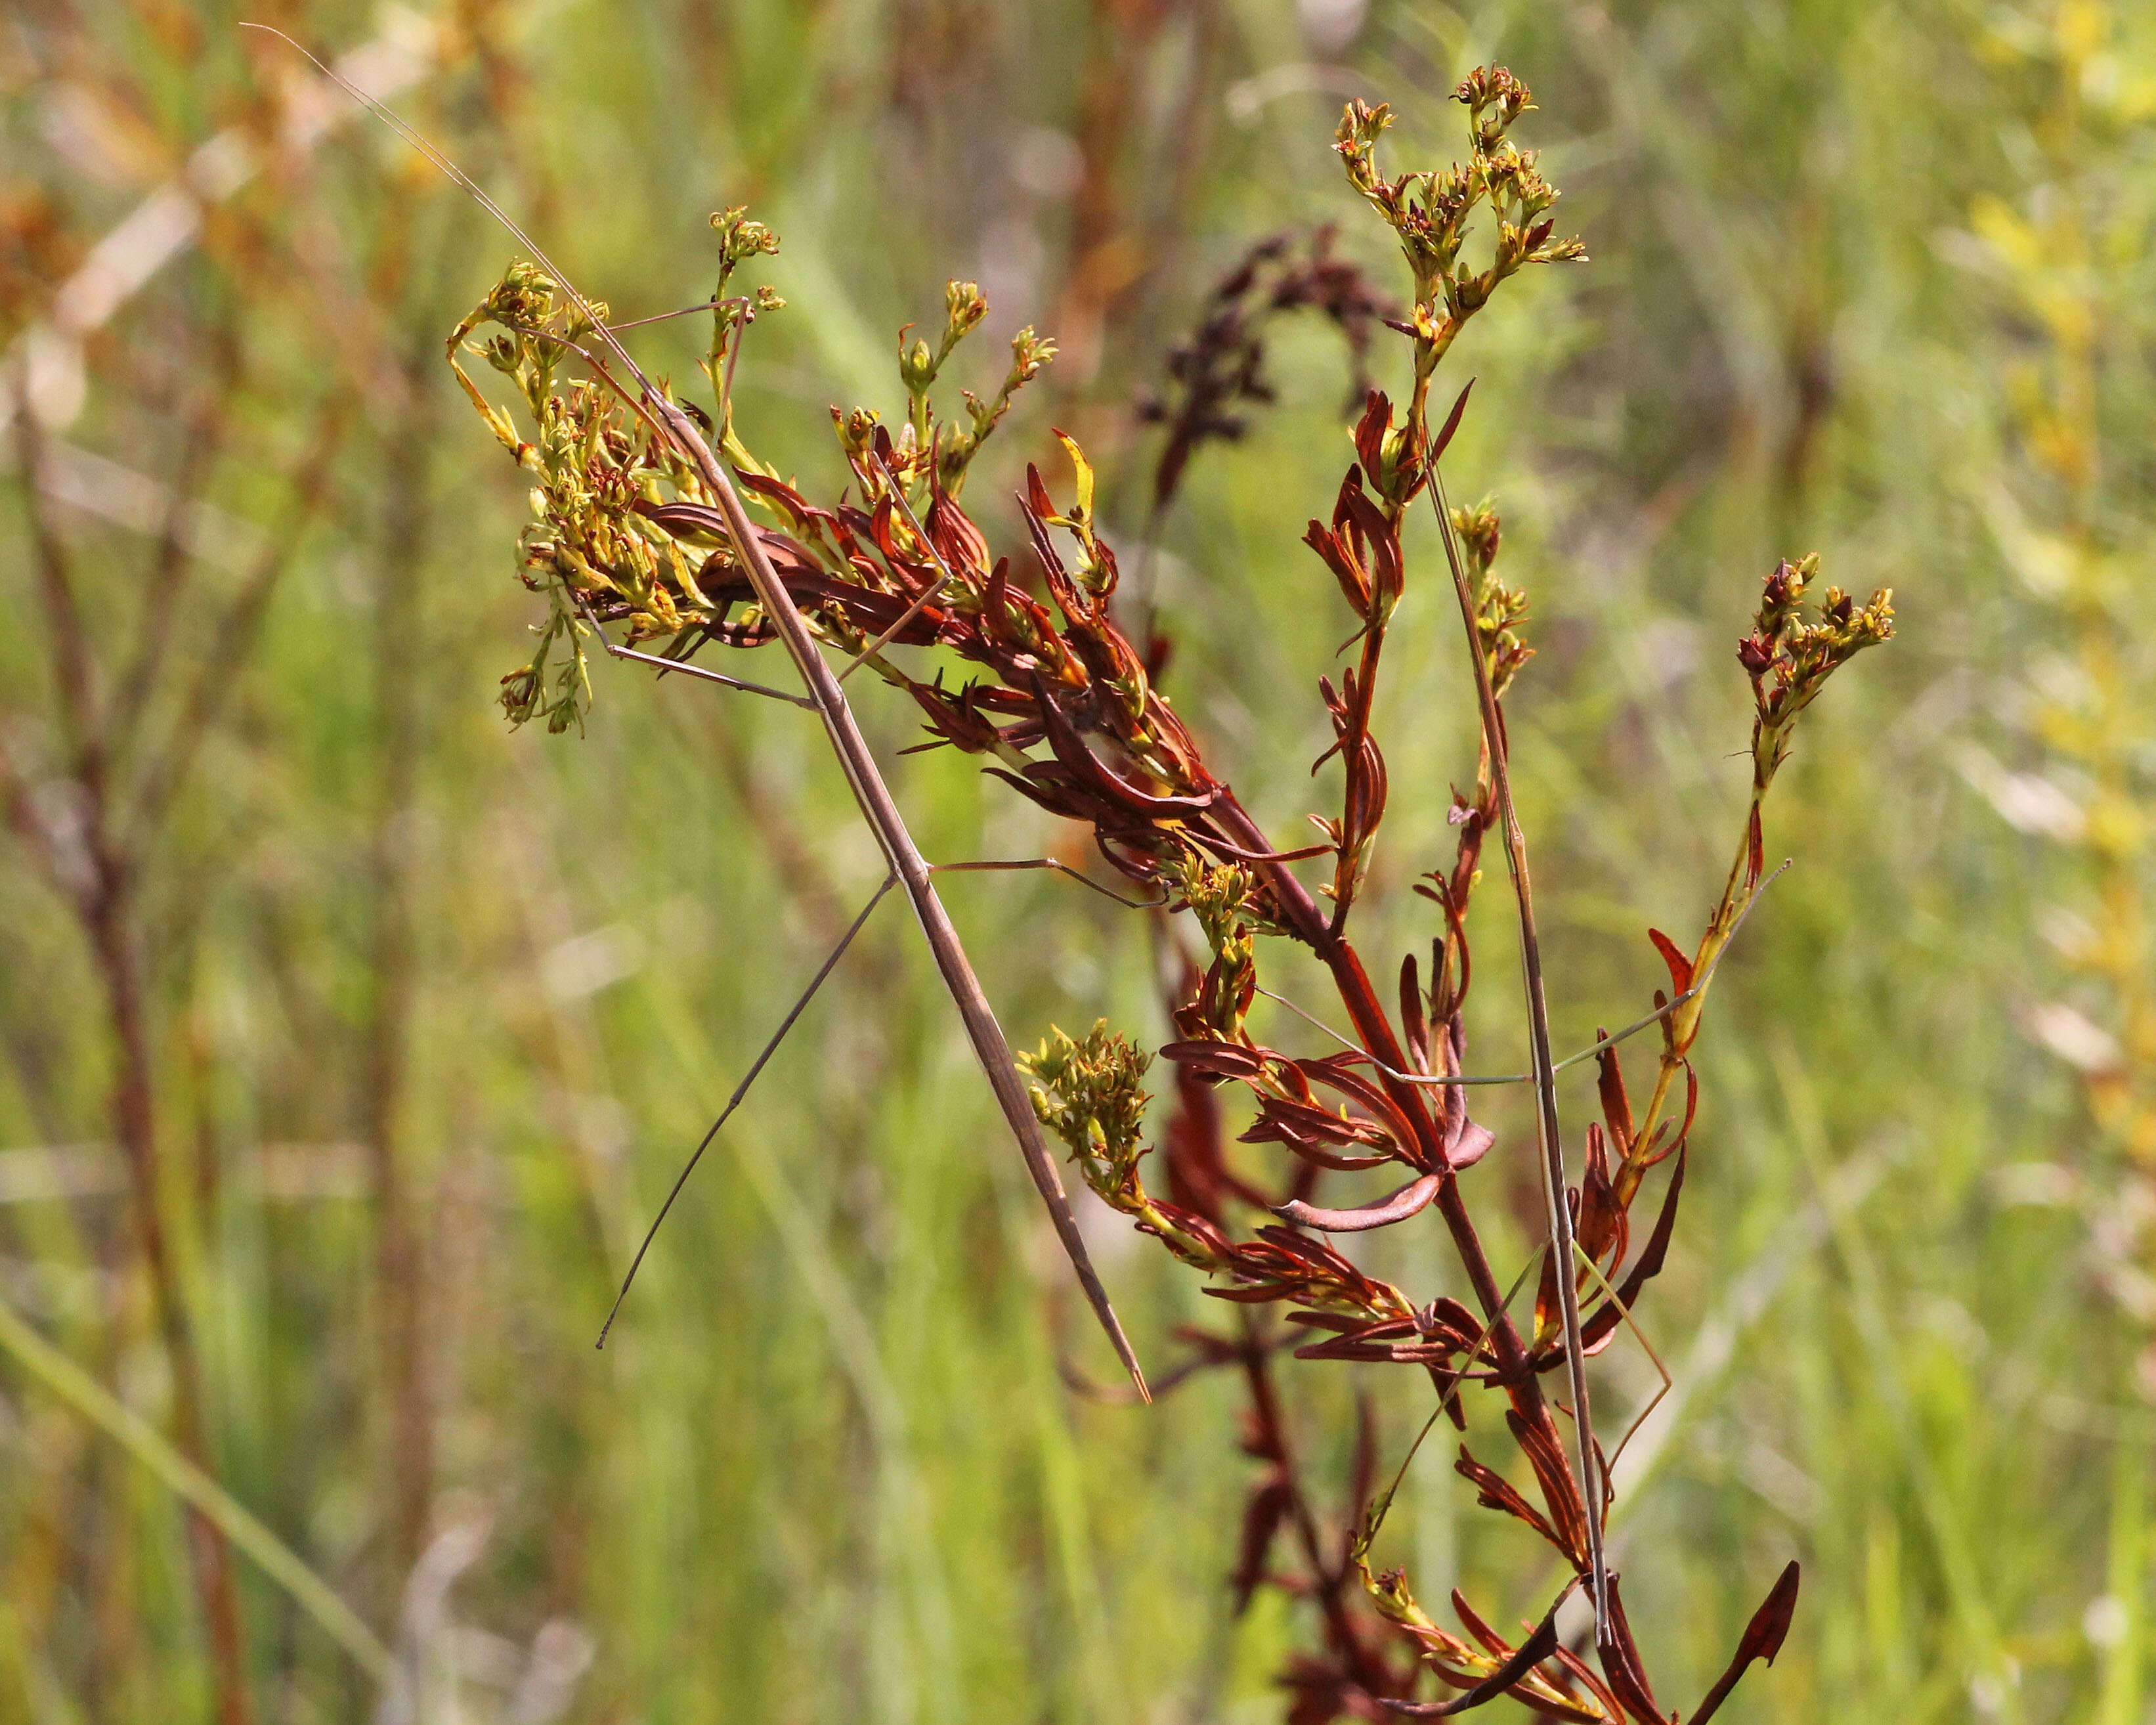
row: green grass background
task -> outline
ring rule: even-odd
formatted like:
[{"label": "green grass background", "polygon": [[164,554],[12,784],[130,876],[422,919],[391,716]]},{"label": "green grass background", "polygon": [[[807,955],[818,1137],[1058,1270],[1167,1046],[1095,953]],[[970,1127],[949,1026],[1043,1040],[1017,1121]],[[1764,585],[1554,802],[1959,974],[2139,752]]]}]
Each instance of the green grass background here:
[{"label": "green grass background", "polygon": [[[1479,381],[1449,472],[1455,497],[1497,496],[1540,653],[1511,701],[1523,814],[1545,905],[1559,1040],[1643,1009],[1653,923],[1688,939],[1718,886],[1743,811],[1746,691],[1732,650],[1777,557],[1816,549],[1830,580],[1893,588],[1901,637],[1838,677],[1778,788],[1766,838],[1794,857],[1720,975],[1679,1242],[1647,1322],[1676,1375],[1676,1413],[1621,1507],[1616,1559],[1666,1703],[1689,1708],[1794,1554],[1805,1565],[1796,1630],[1772,1673],[1754,1673],[1726,1716],[1763,1721],[2087,1720],[2139,1725],[2148,1703],[2147,1341],[2129,1262],[2144,1189],[2076,1070],[2027,1027],[2048,1002],[2112,1029],[2118,994],[2058,950],[2146,901],[2156,22],[2143,8],[2022,1],[1423,4],[1422,0],[484,0],[419,9],[25,0],[0,27],[8,334],[41,318],[85,249],[222,126],[272,124],[290,58],[234,29],[264,15],[324,49],[440,28],[439,64],[398,104],[624,316],[693,303],[715,270],[705,216],[742,202],[785,236],[767,278],[791,302],[758,324],[742,371],[743,423],[754,444],[828,491],[830,403],[897,403],[892,333],[978,276],[994,301],[987,349],[1030,321],[1066,351],[1005,429],[974,480],[975,512],[1000,545],[1017,543],[1014,478],[1076,431],[1133,546],[1155,435],[1135,395],[1214,277],[1260,234],[1333,221],[1390,289],[1403,284],[1329,149],[1341,100],[1391,101],[1395,166],[1456,155],[1460,111],[1444,100],[1471,64],[1512,65],[1535,89],[1543,163],[1594,261],[1509,287],[1446,364]],[[218,1464],[232,1491],[386,1639],[418,1651],[429,1721],[1258,1721],[1303,1625],[1276,1599],[1238,1622],[1224,1596],[1247,1466],[1229,1384],[1203,1379],[1147,1412],[1075,1398],[1058,1355],[1111,1371],[903,913],[887,906],[717,1143],[662,1235],[613,1341],[590,1344],[638,1235],[687,1149],[855,906],[878,865],[813,722],[793,710],[596,666],[597,705],[583,737],[507,733],[490,703],[535,604],[511,578],[524,505],[508,465],[439,363],[439,344],[515,251],[404,147],[371,125],[270,162],[88,345],[88,397],[58,435],[153,477],[182,470],[190,389],[237,353],[206,495],[272,528],[326,402],[345,428],[324,508],[305,531],[170,829],[148,859],[141,934],[153,979],[167,1210],[203,1342]],[[1277,833],[1321,803],[1304,770],[1326,739],[1314,696],[1348,628],[1322,566],[1296,541],[1349,459],[1337,342],[1319,327],[1281,326],[1269,365],[1278,407],[1197,462],[1157,562],[1178,706]],[[64,1722],[208,1717],[201,1633],[176,1499],[14,1360],[0,1365],[0,1719]],[[69,1146],[93,1173],[111,1135],[96,978],[61,903],[12,839],[0,850],[0,1294],[130,1405],[163,1418],[167,1388],[121,1199],[36,1183]],[[1067,882],[1009,875],[956,880],[947,894],[1014,1042],[1105,1015],[1158,1035],[1144,932]],[[1383,702],[1394,817],[1364,912],[1366,951],[1427,938],[1406,887],[1446,855],[1442,809],[1472,766],[1472,705],[1423,519]],[[418,1575],[393,1510],[398,1469],[369,1193],[369,1039],[399,1027],[389,1148],[413,1197],[433,1438],[428,1539]],[[1422,1598],[1477,1596],[1526,1613],[1550,1581],[1431,1452],[1386,1533]],[[283,1591],[246,1568],[244,1595],[262,1717],[296,1722],[374,1717],[370,1682]],[[950,754],[906,757],[894,779],[925,850],[947,858],[1034,855],[1065,835]],[[0,514],[0,709],[18,762],[50,758],[54,701],[19,470]],[[155,577],[150,539],[50,505],[121,664]],[[1098,1230],[1102,1268],[1149,1362],[1199,1296],[1157,1251]],[[1473,1178],[1516,1265],[1535,1244],[1533,1177],[1517,1098],[1491,1105],[1503,1147]],[[1298,1439],[1337,1483],[1353,1438],[1353,1368],[1296,1367]],[[1504,906],[1484,895],[1478,1058],[1517,1063]],[[2001,773],[2107,813],[2102,852],[2016,828]],[[1422,1295],[1451,1286],[1435,1227],[1394,1230],[1377,1260]],[[1424,1411],[1409,1373],[1373,1380],[1389,1456]],[[2045,561],[2077,510],[2100,572],[2063,591]],[[2043,459],[2046,435],[2099,451],[2097,479],[2067,495]],[[205,566],[178,608],[183,663],[213,653]],[[644,332],[646,362],[686,377],[696,321]],[[1602,1405],[1642,1400],[1645,1361],[1615,1351]],[[2094,390],[2042,419],[2077,340]],[[913,721],[868,693],[865,717],[887,756]],[[2116,650],[2115,699],[2091,705],[2092,641]],[[409,927],[409,957],[384,961],[381,930]]]}]

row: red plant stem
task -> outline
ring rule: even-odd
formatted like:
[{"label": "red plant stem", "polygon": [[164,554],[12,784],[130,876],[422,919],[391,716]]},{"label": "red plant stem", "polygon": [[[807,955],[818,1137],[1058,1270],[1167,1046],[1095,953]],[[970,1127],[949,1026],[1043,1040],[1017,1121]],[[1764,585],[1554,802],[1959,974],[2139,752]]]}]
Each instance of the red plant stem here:
[{"label": "red plant stem", "polygon": [[1255,1323],[1245,1313],[1240,1360],[1250,1395],[1255,1449],[1277,1468],[1287,1489],[1291,1516],[1312,1574],[1312,1584],[1327,1624],[1337,1645],[1352,1657],[1360,1673],[1371,1659],[1342,1597],[1341,1566],[1327,1563],[1321,1531],[1302,1489],[1264,1346],[1258,1340]]},{"label": "red plant stem", "polygon": [[[1435,1204],[1446,1224],[1490,1327],[1490,1337],[1501,1376],[1521,1417],[1539,1423],[1549,1419],[1538,1380],[1529,1368],[1527,1350],[1504,1305],[1504,1292],[1466,1209],[1422,1092],[1381,1072],[1378,1080],[1417,1132],[1418,1147],[1432,1169],[1446,1171]],[[1308,942],[1332,974],[1337,993],[1364,1047],[1395,1070],[1407,1070],[1407,1060],[1353,946],[1333,931],[1306,889],[1282,863],[1258,865],[1291,926]],[[1271,854],[1270,840],[1229,792],[1224,790],[1213,815],[1238,841],[1259,854]]]},{"label": "red plant stem", "polygon": [[1598,1642],[1606,1641],[1611,1617],[1602,1534],[1602,1512],[1579,1319],[1573,1237],[1558,1108],[1543,977],[1525,843],[1511,793],[1507,737],[1481,642],[1477,612],[1456,543],[1442,483],[1434,459],[1429,463],[1429,483],[1472,662],[1491,783],[1498,795],[1506,854],[1516,894],[1544,1177],[1546,1207],[1573,1407],[1578,1471],[1576,1486],[1583,1502]]}]

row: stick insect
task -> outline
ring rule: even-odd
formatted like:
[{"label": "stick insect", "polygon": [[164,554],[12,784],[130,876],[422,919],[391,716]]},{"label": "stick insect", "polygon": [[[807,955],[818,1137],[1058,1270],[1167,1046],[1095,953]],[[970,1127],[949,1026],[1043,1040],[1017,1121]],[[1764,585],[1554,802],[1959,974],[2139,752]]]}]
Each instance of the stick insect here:
[{"label": "stick insect", "polygon": [[583,354],[600,379],[657,429],[696,470],[718,504],[725,529],[808,692],[807,697],[782,696],[815,708],[859,809],[909,901],[972,1046],[1088,1302],[1141,1397],[1151,1399],[1142,1367],[1091,1259],[1012,1052],[932,881],[933,869],[917,848],[834,674],[764,548],[730,476],[690,417],[654,387],[619,337],[547,253],[469,177],[393,110],[346,80],[293,39],[270,25],[247,24],[284,41],[474,199],[551,274],[636,388],[634,395],[596,355]]}]

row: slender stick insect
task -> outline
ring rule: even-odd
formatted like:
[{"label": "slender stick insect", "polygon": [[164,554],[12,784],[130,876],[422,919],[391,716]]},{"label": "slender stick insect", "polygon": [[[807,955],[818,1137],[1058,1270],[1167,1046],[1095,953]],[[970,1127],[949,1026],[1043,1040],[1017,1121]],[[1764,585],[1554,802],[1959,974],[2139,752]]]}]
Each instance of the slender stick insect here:
[{"label": "slender stick insect", "polygon": [[[1140,1395],[1150,1398],[1140,1363],[1094,1268],[1072,1213],[1057,1165],[1046,1147],[1024,1081],[954,927],[934,889],[932,868],[917,849],[839,686],[749,519],[733,481],[689,415],[655,388],[614,332],[551,259],[479,186],[395,113],[345,80],[291,38],[266,24],[246,25],[280,38],[470,196],[552,275],[637,388],[633,403],[694,467],[718,505],[725,526],[759,598],[806,686],[860,809],[908,900],[974,1051],[1085,1295]],[[598,358],[586,355],[598,373],[626,399],[630,393]]]}]

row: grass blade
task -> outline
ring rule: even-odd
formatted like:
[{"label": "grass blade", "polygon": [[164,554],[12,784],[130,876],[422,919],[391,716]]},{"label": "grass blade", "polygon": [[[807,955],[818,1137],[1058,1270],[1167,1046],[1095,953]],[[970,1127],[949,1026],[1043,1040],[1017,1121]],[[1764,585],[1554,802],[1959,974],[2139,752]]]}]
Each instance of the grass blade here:
[{"label": "grass blade", "polygon": [[379,1685],[390,1676],[391,1658],[388,1648],[332,1589],[269,1528],[207,1474],[187,1460],[154,1426],[105,1389],[87,1371],[40,1335],[9,1303],[0,1299],[0,1345],[32,1376],[127,1451],[177,1497],[199,1512],[279,1586]]}]

